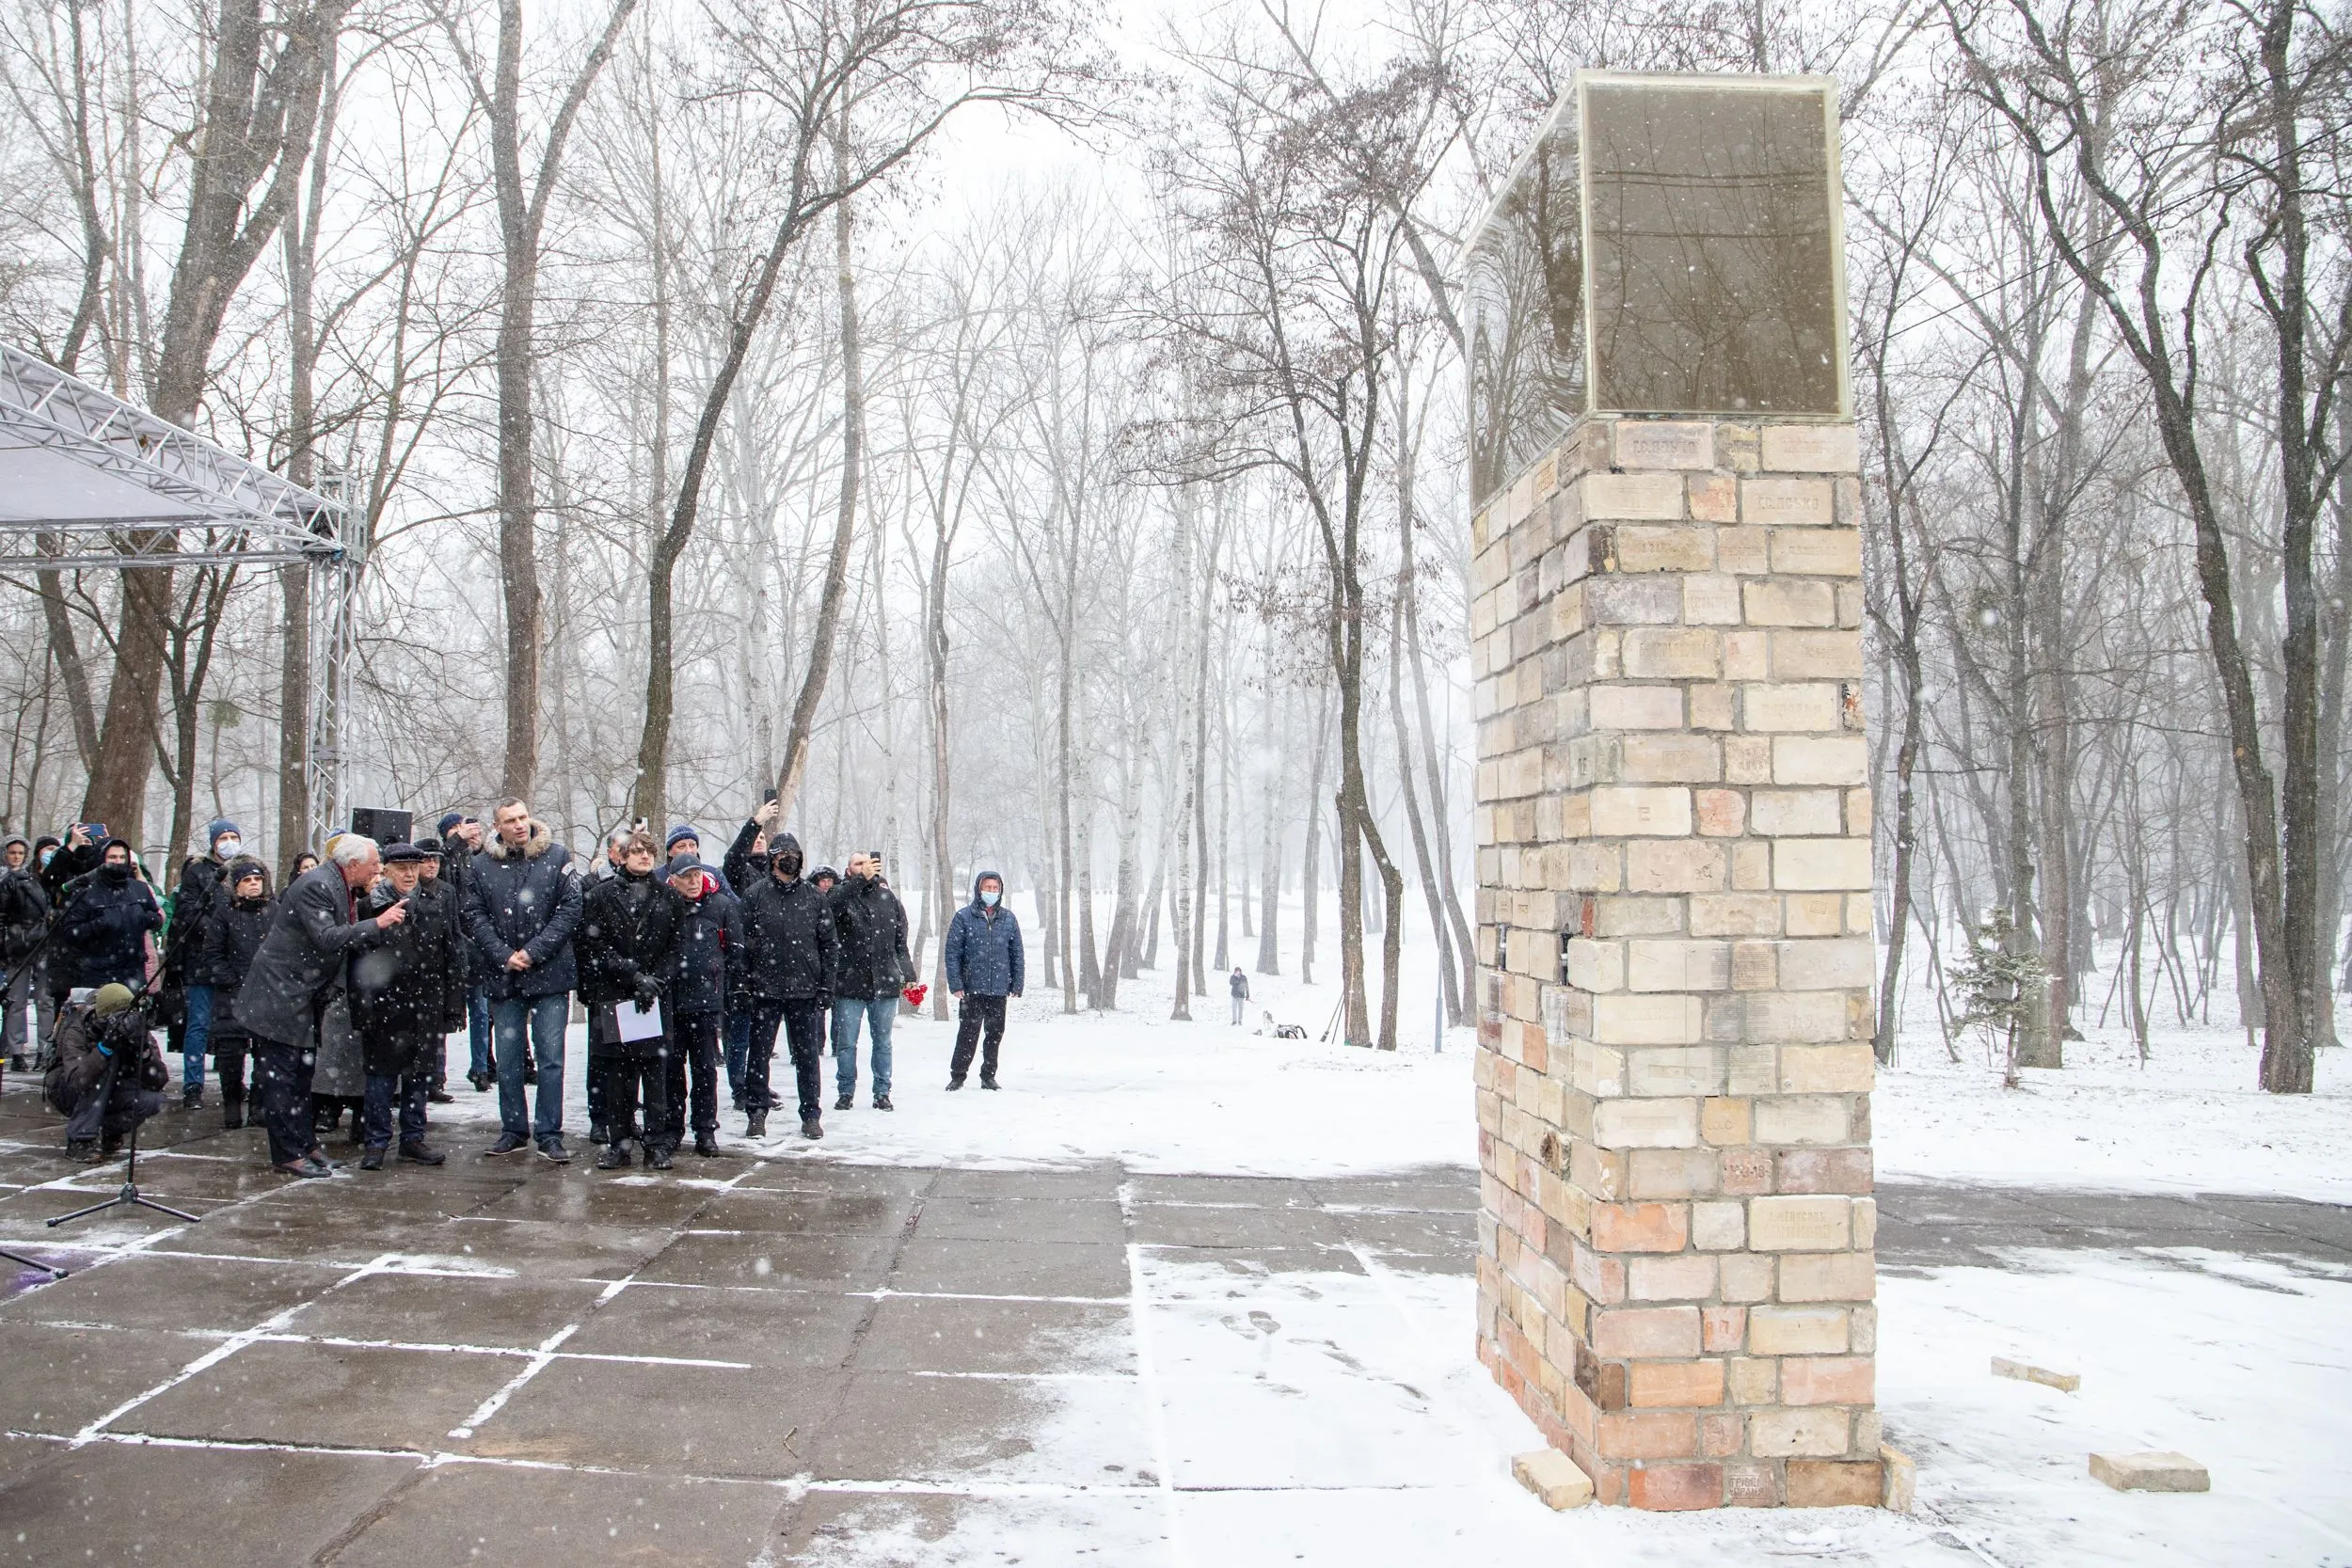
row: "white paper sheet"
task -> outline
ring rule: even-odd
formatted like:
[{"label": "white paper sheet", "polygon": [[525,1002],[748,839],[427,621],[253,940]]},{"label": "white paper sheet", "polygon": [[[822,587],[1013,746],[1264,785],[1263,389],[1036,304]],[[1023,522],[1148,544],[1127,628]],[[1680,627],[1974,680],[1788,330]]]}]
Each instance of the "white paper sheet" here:
[{"label": "white paper sheet", "polygon": [[618,1037],[621,1042],[628,1043],[658,1037],[663,1033],[663,1019],[659,1002],[643,1008],[633,1002],[618,1005],[615,1009]]}]

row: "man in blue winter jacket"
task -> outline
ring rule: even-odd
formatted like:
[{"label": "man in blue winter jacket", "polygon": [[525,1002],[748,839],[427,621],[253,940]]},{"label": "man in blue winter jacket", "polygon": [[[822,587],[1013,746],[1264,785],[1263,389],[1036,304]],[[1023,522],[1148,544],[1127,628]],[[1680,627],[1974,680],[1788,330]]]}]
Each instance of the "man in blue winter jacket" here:
[{"label": "man in blue winter jacket", "polygon": [[[501,1132],[487,1153],[503,1156],[536,1145],[541,1154],[554,1163],[569,1163],[562,1137],[566,1024],[571,992],[578,979],[572,940],[582,920],[583,894],[577,866],[522,800],[510,798],[492,814],[495,836],[466,871],[465,930],[484,963],[491,1009]],[[536,1102],[526,1105],[526,1086],[535,1086]]]},{"label": "man in blue winter jacket", "polygon": [[1002,904],[1003,879],[994,871],[982,871],[976,879],[973,901],[955,913],[943,948],[946,984],[960,1004],[958,1035],[951,1063],[950,1091],[962,1088],[977,1045],[981,1052],[980,1085],[996,1090],[999,1054],[1006,1023],[1008,998],[1023,994],[1025,976],[1024,946],[1017,918]]}]

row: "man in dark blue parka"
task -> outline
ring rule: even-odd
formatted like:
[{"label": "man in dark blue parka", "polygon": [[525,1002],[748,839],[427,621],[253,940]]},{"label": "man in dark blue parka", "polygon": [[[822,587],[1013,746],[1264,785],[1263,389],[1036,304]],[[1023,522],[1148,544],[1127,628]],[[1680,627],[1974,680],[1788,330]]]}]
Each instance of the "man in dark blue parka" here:
[{"label": "man in dark blue parka", "polygon": [[1003,879],[993,871],[981,871],[976,879],[973,900],[954,915],[946,939],[944,959],[947,986],[960,1004],[960,1020],[948,1089],[961,1089],[984,1029],[986,1041],[981,1050],[980,1084],[983,1088],[995,1090],[1008,999],[1022,995],[1025,979],[1024,945],[1016,916],[1002,905]]}]

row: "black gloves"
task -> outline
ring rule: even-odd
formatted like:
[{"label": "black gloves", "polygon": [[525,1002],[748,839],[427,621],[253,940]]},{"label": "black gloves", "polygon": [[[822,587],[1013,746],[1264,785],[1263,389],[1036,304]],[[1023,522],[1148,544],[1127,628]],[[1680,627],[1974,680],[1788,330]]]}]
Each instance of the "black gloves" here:
[{"label": "black gloves", "polygon": [[640,974],[634,981],[633,990],[634,999],[641,1009],[651,1008],[659,1002],[660,994],[659,985],[652,977]]}]

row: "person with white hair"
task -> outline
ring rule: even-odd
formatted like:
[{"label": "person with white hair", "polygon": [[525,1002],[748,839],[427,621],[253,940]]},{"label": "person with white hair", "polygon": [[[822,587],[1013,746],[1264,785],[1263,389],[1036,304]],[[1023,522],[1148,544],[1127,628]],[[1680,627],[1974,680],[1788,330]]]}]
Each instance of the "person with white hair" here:
[{"label": "person with white hair", "polygon": [[408,917],[405,905],[394,905],[370,920],[356,921],[357,902],[382,870],[379,847],[365,835],[344,832],[332,841],[327,861],[298,878],[286,891],[238,995],[237,1014],[252,1038],[255,1085],[274,1168],[299,1179],[332,1175],[314,1134],[310,1094],[324,1019],[342,989],[348,957],[376,944]]}]

